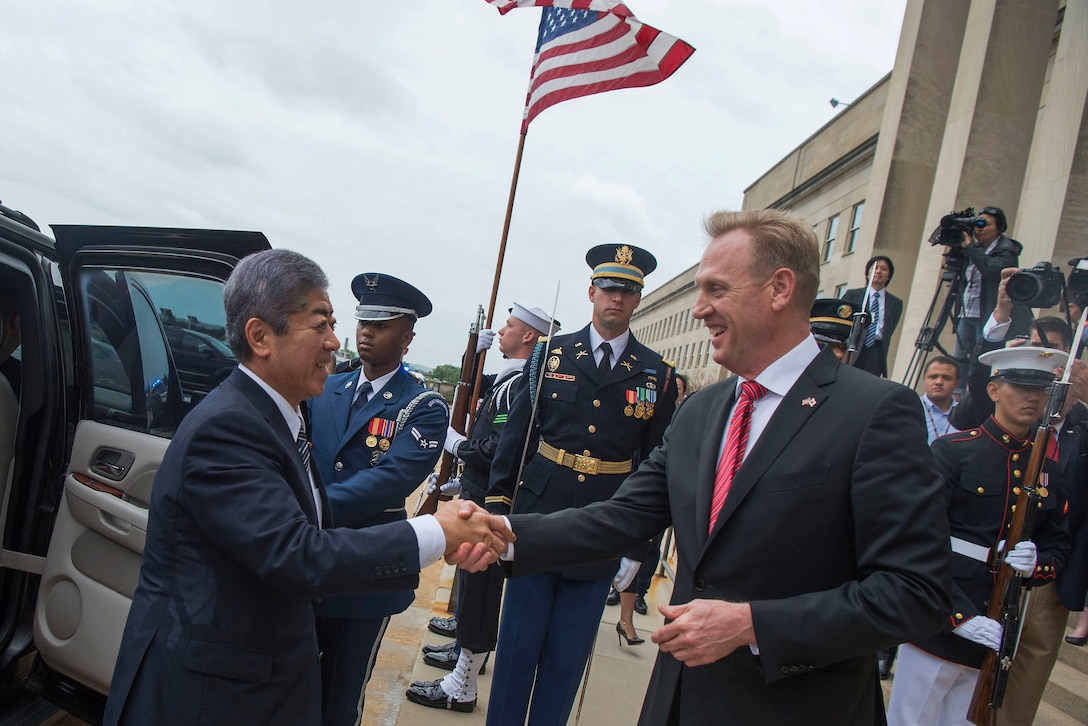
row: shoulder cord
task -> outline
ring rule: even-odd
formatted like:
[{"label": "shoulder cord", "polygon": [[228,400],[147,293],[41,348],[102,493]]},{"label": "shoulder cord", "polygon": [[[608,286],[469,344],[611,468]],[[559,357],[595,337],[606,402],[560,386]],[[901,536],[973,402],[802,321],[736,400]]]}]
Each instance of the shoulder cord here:
[{"label": "shoulder cord", "polygon": [[435,398],[441,401],[441,405],[446,408],[448,417],[448,406],[440,394],[434,391],[426,390],[414,397],[397,415],[395,427],[395,434],[398,434],[403,428],[414,409],[425,400],[429,398]]}]

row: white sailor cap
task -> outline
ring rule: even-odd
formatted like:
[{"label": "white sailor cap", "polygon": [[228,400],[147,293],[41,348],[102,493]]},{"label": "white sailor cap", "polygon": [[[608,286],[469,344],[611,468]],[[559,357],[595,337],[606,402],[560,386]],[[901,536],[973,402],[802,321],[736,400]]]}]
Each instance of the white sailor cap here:
[{"label": "white sailor cap", "polygon": [[1064,365],[1065,359],[1061,351],[1051,348],[1026,346],[997,349],[979,356],[980,363],[991,366],[991,377],[1000,378],[1021,386],[1038,387],[1048,387],[1057,379],[1052,369]]},{"label": "white sailor cap", "polygon": [[514,302],[512,306],[509,310],[511,316],[525,323],[539,332],[546,335],[549,333],[549,323],[550,321],[554,329],[550,332],[557,332],[561,326],[558,320],[552,320],[548,314],[538,307],[526,307]]}]

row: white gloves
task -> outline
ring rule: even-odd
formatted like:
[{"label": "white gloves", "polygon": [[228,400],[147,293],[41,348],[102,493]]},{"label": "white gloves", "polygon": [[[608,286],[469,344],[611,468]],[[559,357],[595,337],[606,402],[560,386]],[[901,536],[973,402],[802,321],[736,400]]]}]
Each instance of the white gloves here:
[{"label": "white gloves", "polygon": [[490,348],[493,343],[495,336],[495,332],[491,330],[485,329],[480,331],[479,330],[476,348],[477,354]]},{"label": "white gloves", "polygon": [[452,426],[448,426],[447,433],[443,448],[452,455],[456,457],[457,453],[456,449],[462,442],[466,440],[466,436],[456,431]]},{"label": "white gloves", "polygon": [[[1020,577],[1031,577],[1034,573],[1037,562],[1037,553],[1036,546],[1032,541],[1022,540],[1009,551],[1005,557],[1005,561]],[[1004,549],[1005,542],[1003,539],[999,544],[1000,551]]]},{"label": "white gloves", "polygon": [[625,557],[622,557],[617,571],[612,583],[613,588],[618,592],[624,591],[634,580],[639,570],[641,563]]},{"label": "white gloves", "polygon": [[[459,478],[452,478],[440,487],[441,494],[453,496],[459,494],[462,490],[460,483]],[[426,495],[428,496],[434,493],[436,487],[438,476],[437,472],[432,472],[427,479],[427,484]]]},{"label": "white gloves", "polygon": [[984,616],[974,616],[953,629],[953,632],[957,635],[996,651],[1000,649],[1002,630],[1001,624],[994,620]]}]

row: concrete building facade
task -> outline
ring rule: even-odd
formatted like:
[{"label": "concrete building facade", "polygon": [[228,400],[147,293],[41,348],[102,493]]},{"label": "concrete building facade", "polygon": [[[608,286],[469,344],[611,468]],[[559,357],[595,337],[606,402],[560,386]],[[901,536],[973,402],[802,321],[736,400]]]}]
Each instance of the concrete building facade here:
[{"label": "concrete building facade", "polygon": [[[1069,260],[1088,253],[1088,0],[908,0],[894,70],[745,189],[743,209],[778,208],[794,211],[812,224],[822,258],[820,296],[837,297],[846,288],[864,286],[864,264],[875,253],[893,258],[896,272],[888,290],[906,301],[903,319],[888,348],[891,378],[908,379],[921,353],[915,345],[920,329],[933,326],[932,302],[945,294],[941,279],[944,247],[931,247],[927,239],[945,214],[968,207],[998,206],[1006,210],[1010,236],[1023,243],[1022,268],[1046,259],[1064,268]],[[710,360],[708,335],[690,316],[696,297],[693,267],[646,295],[631,324],[638,338],[673,360],[697,388],[729,375]],[[954,345],[950,322],[938,340],[950,351]]]}]

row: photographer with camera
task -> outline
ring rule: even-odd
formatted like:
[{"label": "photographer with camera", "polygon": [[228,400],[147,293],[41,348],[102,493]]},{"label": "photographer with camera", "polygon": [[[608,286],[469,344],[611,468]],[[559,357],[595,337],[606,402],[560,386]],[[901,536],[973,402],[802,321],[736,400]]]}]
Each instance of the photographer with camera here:
[{"label": "photographer with camera", "polygon": [[1019,242],[1006,236],[1007,224],[1005,213],[999,207],[987,206],[980,210],[977,221],[971,225],[972,232],[962,231],[960,247],[969,261],[965,271],[965,284],[957,321],[955,356],[960,366],[960,381],[965,382],[968,377],[968,365],[982,339],[981,332],[982,323],[995,308],[1002,269],[1019,266],[1019,256],[1023,248]]}]

